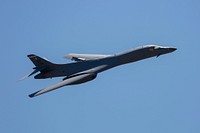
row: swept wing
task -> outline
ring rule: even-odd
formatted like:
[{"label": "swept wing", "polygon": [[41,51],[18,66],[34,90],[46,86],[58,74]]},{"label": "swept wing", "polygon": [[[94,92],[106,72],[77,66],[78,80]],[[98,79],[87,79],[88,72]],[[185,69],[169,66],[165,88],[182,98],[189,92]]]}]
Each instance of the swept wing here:
[{"label": "swept wing", "polygon": [[64,56],[65,58],[76,61],[83,61],[92,60],[104,58],[111,56],[112,55],[106,55],[92,54],[77,54],[71,53],[73,54],[68,54]]},{"label": "swept wing", "polygon": [[96,78],[97,74],[93,73],[85,73],[77,75],[67,78],[66,78],[62,81],[56,84],[50,86],[44,89],[38,91],[34,93],[29,95],[29,97],[34,97],[50,91],[54,90],[67,85],[73,85],[82,83],[87,82]]}]

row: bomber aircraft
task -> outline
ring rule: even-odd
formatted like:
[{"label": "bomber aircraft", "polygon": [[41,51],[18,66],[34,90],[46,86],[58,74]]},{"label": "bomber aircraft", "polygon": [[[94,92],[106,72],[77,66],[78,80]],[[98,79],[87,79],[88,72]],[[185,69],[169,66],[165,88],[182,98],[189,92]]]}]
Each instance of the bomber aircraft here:
[{"label": "bomber aircraft", "polygon": [[59,88],[65,86],[70,85],[74,85],[84,83],[92,80],[96,78],[97,74],[104,71],[112,68],[118,66],[129,63],[134,62],[148,58],[153,57],[157,57],[164,54],[170,53],[176,50],[176,48],[174,47],[168,47],[153,45],[144,45],[146,46],[141,46],[137,48],[126,51],[121,53],[110,55],[87,54],[69,54],[65,56],[68,59],[75,61],[75,62],[70,63],[66,64],[55,64],[51,62],[46,59],[33,54],[28,55],[28,57],[32,62],[35,66],[33,71],[21,79],[24,79],[38,72],[41,72],[34,77],[36,79],[43,79],[48,78],[59,77],[64,76],[63,80],[60,82],[38,91],[29,95],[29,97],[34,97],[42,94]]}]

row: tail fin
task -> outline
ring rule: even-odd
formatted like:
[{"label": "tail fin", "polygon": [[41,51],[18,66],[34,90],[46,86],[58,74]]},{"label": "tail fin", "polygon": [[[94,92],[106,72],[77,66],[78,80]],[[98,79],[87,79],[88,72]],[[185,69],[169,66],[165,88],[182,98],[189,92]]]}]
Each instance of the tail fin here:
[{"label": "tail fin", "polygon": [[50,65],[52,65],[54,64],[45,59],[33,54],[29,54],[31,55],[28,55],[28,57],[36,67],[37,68],[41,68],[46,66],[46,67]]},{"label": "tail fin", "polygon": [[35,66],[33,69],[34,69],[33,71],[24,77],[19,80],[21,80],[25,79],[36,73],[40,71],[41,72],[40,74],[53,70],[56,66],[56,64],[54,64],[47,60],[36,55],[32,54],[31,54],[29,55],[28,56],[28,57],[32,62]]}]

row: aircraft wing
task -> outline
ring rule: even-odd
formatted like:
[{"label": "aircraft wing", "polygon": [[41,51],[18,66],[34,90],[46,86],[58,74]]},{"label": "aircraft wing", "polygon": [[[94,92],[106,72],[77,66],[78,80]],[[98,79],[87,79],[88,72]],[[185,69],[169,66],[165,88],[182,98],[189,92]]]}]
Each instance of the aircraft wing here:
[{"label": "aircraft wing", "polygon": [[46,93],[50,91],[54,90],[67,85],[73,85],[83,83],[94,79],[95,77],[96,79],[97,74],[93,73],[82,73],[84,74],[75,75],[71,77],[66,78],[62,81],[56,84],[50,86],[44,89],[38,91],[29,95],[29,97],[34,97],[40,95],[44,93]]},{"label": "aircraft wing", "polygon": [[106,55],[92,54],[72,54],[74,53],[66,55],[64,57],[71,60],[78,61],[83,61],[92,60],[99,59],[111,56],[112,55]]}]

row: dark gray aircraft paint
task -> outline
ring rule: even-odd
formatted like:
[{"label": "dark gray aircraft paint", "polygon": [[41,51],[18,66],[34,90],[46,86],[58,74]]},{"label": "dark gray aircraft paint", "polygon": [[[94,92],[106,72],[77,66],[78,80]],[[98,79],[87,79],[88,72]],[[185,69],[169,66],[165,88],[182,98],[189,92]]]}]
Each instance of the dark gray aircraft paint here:
[{"label": "dark gray aircraft paint", "polygon": [[101,72],[117,66],[133,62],[152,57],[156,56],[157,57],[164,54],[170,53],[176,50],[176,48],[170,47],[166,47],[154,45],[148,45],[140,47],[121,53],[112,55],[105,55],[83,54],[69,54],[65,56],[67,58],[75,61],[75,62],[67,64],[55,64],[45,59],[38,56],[32,54],[28,55],[28,58],[32,61],[35,66],[33,72],[32,72],[23,78],[21,79],[24,79],[38,72],[41,72],[34,77],[36,79],[43,79],[48,78],[59,77],[64,76],[63,81],[53,85],[41,90],[29,95],[29,97],[34,97],[39,95],[59,88],[68,85],[72,85],[84,83],[92,80],[96,78],[97,74]]}]

